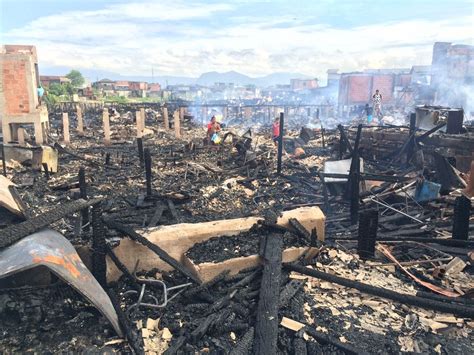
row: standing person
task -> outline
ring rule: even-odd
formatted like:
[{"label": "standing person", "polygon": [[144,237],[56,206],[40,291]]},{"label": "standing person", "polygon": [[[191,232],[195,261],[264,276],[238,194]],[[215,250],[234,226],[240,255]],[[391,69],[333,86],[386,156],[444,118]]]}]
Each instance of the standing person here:
[{"label": "standing person", "polygon": [[382,115],[381,108],[382,96],[379,91],[380,90],[376,89],[375,93],[372,98],[374,110],[376,115],[377,115],[377,118],[380,118]]},{"label": "standing person", "polygon": [[367,118],[368,125],[369,124],[371,123],[373,118],[372,116],[373,112],[373,108],[369,106],[368,102],[365,106],[364,110],[366,114]]},{"label": "standing person", "polygon": [[38,107],[42,105],[42,98],[45,93],[45,91],[41,84],[39,84],[37,89],[38,101]]},{"label": "standing person", "polygon": [[280,134],[280,118],[278,117],[276,117],[273,122],[272,127],[272,138],[275,145],[278,145],[278,141]]},{"label": "standing person", "polygon": [[212,144],[219,144],[220,142],[220,138],[217,134],[221,131],[221,127],[220,125],[217,121],[215,116],[212,116],[210,121],[207,126],[207,133],[208,141]]}]

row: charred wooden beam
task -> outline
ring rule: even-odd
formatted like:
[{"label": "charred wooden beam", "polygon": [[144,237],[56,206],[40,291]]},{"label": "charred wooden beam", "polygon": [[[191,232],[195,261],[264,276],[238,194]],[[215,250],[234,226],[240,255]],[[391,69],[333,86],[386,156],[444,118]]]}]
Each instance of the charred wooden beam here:
[{"label": "charred wooden beam", "polygon": [[416,113],[411,113],[410,116],[409,140],[407,150],[406,162],[408,165],[412,158],[414,150],[415,144],[416,121]]},{"label": "charred wooden beam", "polygon": [[[80,167],[78,175],[80,194],[80,198],[87,200],[87,187],[84,167]],[[88,208],[86,208],[81,211],[82,228],[88,228],[89,216],[89,212]]]},{"label": "charred wooden beam", "polygon": [[0,230],[0,248],[6,247],[27,236],[36,232],[65,217],[83,209],[92,206],[102,200],[100,199],[94,199],[87,201],[79,199],[56,207],[38,216],[33,217],[21,223],[12,225]]},{"label": "charred wooden beam", "polygon": [[2,156],[2,160],[3,174],[6,178],[7,175],[6,164],[5,153],[4,144],[1,145]]},{"label": "charred wooden beam", "polygon": [[283,240],[282,236],[278,234],[272,235],[264,235],[262,242],[262,256],[264,263],[256,320],[254,346],[254,354],[265,354],[272,355],[277,353],[278,327],[279,322],[278,317],[281,269],[282,263],[282,252]]},{"label": "charred wooden beam", "polygon": [[360,140],[362,129],[361,123],[358,127],[352,158],[349,175],[348,185],[350,196],[350,206],[351,224],[353,225],[357,224],[358,220],[359,208],[359,197],[360,175],[360,170],[359,147]]},{"label": "charred wooden beam", "polygon": [[421,136],[417,137],[416,138],[416,142],[417,144],[421,143],[432,134],[434,133],[445,126],[446,124],[446,122],[442,122],[444,123],[441,123],[424,133]]},{"label": "charred wooden beam", "polygon": [[117,222],[108,220],[104,220],[105,224],[109,227],[123,233],[132,239],[147,247],[151,250],[157,255],[165,262],[172,267],[199,285],[201,283],[199,279],[195,276],[183,265],[178,261],[172,257],[164,250],[157,245],[151,242],[130,228]]},{"label": "charred wooden beam", "polygon": [[131,323],[121,308],[119,300],[112,290],[108,289],[105,289],[117,314],[121,329],[130,346],[133,350],[135,354],[140,355],[145,354],[141,341],[141,337],[137,335],[139,334],[133,329],[135,328]]},{"label": "charred wooden beam", "polygon": [[93,272],[94,276],[97,280],[104,288],[107,287],[106,272],[106,245],[105,238],[106,230],[101,218],[103,210],[100,203],[92,207],[92,227],[93,233],[92,244],[92,248],[93,256],[92,254]]},{"label": "charred wooden beam", "polygon": [[137,140],[137,146],[139,158],[140,164],[142,165],[144,161],[144,156],[143,143],[143,139],[140,137],[138,137]]},{"label": "charred wooden beam", "polygon": [[[353,154],[353,149],[351,144],[344,130],[344,128],[340,123],[337,127],[340,132],[340,159],[344,159],[343,158],[342,156],[346,149],[348,149],[351,155]],[[342,145],[344,149],[341,148]]]},{"label": "charred wooden beam", "polygon": [[455,201],[453,223],[453,227],[452,238],[458,240],[462,240],[467,241],[469,234],[469,223],[471,206],[471,202],[468,198],[462,195],[457,197]]},{"label": "charred wooden beam", "polygon": [[284,126],[284,112],[280,113],[279,132],[278,143],[277,164],[277,174],[279,175],[281,174],[282,166],[283,143]]},{"label": "charred wooden beam", "polygon": [[146,178],[146,193],[147,197],[151,197],[152,195],[152,172],[151,165],[152,163],[151,158],[151,154],[149,148],[145,148],[144,151],[145,172]]},{"label": "charred wooden beam", "polygon": [[45,174],[46,180],[49,180],[50,179],[50,175],[48,165],[45,161],[43,164],[42,162],[42,166]]},{"label": "charred wooden beam", "polygon": [[368,259],[374,257],[375,249],[375,245],[377,233],[378,223],[378,211],[374,209],[372,210],[367,210],[360,213],[359,221],[358,238],[358,255],[363,259]]},{"label": "charred wooden beam", "polygon": [[298,265],[290,264],[284,264],[284,268],[290,271],[294,271],[306,275],[318,278],[325,281],[335,283],[347,287],[353,288],[365,293],[392,300],[403,304],[407,304],[423,308],[430,309],[441,312],[449,313],[463,317],[474,318],[474,307],[460,306],[423,298],[407,294],[400,293],[383,288],[377,287],[324,272],[318,270],[312,269]]}]

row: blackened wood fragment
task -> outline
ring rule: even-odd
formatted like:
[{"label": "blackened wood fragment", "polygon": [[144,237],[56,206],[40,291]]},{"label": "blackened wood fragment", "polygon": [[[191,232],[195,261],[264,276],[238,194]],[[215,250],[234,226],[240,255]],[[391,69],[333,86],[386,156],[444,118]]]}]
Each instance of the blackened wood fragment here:
[{"label": "blackened wood fragment", "polygon": [[165,207],[162,203],[158,203],[158,204],[154,213],[148,224],[148,227],[155,227],[160,220],[162,216],[165,209]]},{"label": "blackened wood fragment", "polygon": [[107,287],[106,274],[106,263],[105,254],[106,256],[105,236],[106,230],[101,218],[102,213],[102,209],[100,203],[92,207],[92,218],[93,236],[92,240],[93,260],[93,270],[94,276],[97,280],[104,288]]},{"label": "blackened wood fragment", "polygon": [[248,330],[235,346],[230,353],[230,355],[246,355],[251,353],[252,346],[254,337],[255,331],[253,327],[252,327],[248,329]]},{"label": "blackened wood fragment", "polygon": [[282,263],[282,253],[283,239],[281,235],[276,234],[274,235],[266,235],[264,241],[262,258],[264,262],[257,314],[255,330],[254,349],[254,354],[267,354],[272,355],[277,353],[278,327],[279,322],[278,317],[281,269]]}]

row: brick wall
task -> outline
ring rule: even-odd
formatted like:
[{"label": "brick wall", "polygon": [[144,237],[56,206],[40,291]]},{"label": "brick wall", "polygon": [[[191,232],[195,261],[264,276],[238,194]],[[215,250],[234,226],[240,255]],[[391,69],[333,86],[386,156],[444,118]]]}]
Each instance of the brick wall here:
[{"label": "brick wall", "polygon": [[6,116],[11,115],[18,115],[30,113],[34,111],[37,104],[36,73],[35,63],[37,63],[36,54],[36,50],[34,46],[10,45],[1,46],[0,53],[0,66],[2,81],[2,91],[0,92],[1,114]]},{"label": "brick wall", "polygon": [[386,75],[374,75],[373,78],[372,91],[373,91],[371,96],[374,94],[376,89],[378,89],[382,95],[382,102],[385,103],[392,101],[393,97],[394,83],[394,74],[388,74]]},{"label": "brick wall", "polygon": [[353,76],[349,78],[348,104],[364,104],[370,102],[371,80],[371,76]]},{"label": "brick wall", "polygon": [[27,88],[26,68],[27,64],[25,61],[19,61],[17,57],[13,55],[13,58],[3,60],[3,75],[5,114],[16,115],[30,112],[30,107],[29,96]]}]

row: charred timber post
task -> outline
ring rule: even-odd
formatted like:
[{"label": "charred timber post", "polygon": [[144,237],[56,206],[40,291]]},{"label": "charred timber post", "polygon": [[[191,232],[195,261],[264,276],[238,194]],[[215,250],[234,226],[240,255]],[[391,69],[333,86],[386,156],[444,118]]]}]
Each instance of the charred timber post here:
[{"label": "charred timber post", "polygon": [[151,154],[149,148],[145,148],[144,151],[145,172],[146,180],[146,193],[147,197],[151,197],[152,193],[152,174],[151,165],[152,163],[151,158]]},{"label": "charred timber post", "polygon": [[410,140],[408,144],[407,151],[407,160],[406,162],[408,165],[413,155],[414,148],[415,144],[415,140],[416,122],[416,113],[411,113],[410,116],[409,141]]},{"label": "charred timber post", "polygon": [[[80,194],[80,198],[86,200],[87,200],[87,187],[86,182],[85,171],[84,167],[80,167],[78,175]],[[82,225],[85,229],[89,219],[89,215],[88,208],[86,208],[81,211],[82,221]]]},{"label": "charred timber post", "polygon": [[6,178],[7,175],[6,170],[6,163],[5,154],[4,145],[3,143],[1,147],[2,153],[2,162],[3,170],[3,174]]},{"label": "charred timber post", "polygon": [[361,292],[392,300],[404,304],[416,306],[441,312],[450,313],[461,317],[474,318],[474,307],[471,307],[437,301],[402,293],[397,292],[387,289],[370,285],[338,276],[302,266],[294,264],[284,264],[284,268],[290,271],[294,271],[304,275],[315,277],[325,281],[356,289]]},{"label": "charred timber post", "polygon": [[455,201],[453,223],[453,227],[452,238],[459,240],[468,240],[469,232],[469,222],[470,216],[471,202],[468,198],[463,195],[457,197]]},{"label": "charred timber post", "polygon": [[92,262],[93,264],[93,270],[94,276],[97,280],[104,288],[107,287],[106,274],[106,254],[107,252],[105,238],[105,227],[102,221],[101,216],[103,211],[100,203],[92,206],[92,223],[93,235],[92,242],[93,258]]},{"label": "charred timber post", "polygon": [[283,239],[281,234],[272,234],[263,236],[262,255],[264,261],[257,313],[255,330],[254,347],[254,354],[265,354],[272,355],[277,353],[278,328],[279,322],[278,314],[279,304],[280,282],[282,262],[282,253]]},{"label": "charred timber post", "polygon": [[366,259],[373,258],[375,253],[375,244],[377,235],[378,221],[378,211],[375,209],[371,210],[367,210],[360,213],[359,221],[358,236],[358,254],[362,259]]},{"label": "charred timber post", "polygon": [[105,165],[108,166],[110,165],[110,160],[111,156],[109,152],[107,154],[106,152]]},{"label": "charred timber post", "polygon": [[44,171],[46,179],[47,180],[51,179],[50,178],[49,170],[48,165],[47,163],[42,163],[42,164]]},{"label": "charred timber post", "polygon": [[361,123],[358,127],[352,158],[348,184],[349,182],[350,200],[350,205],[351,225],[357,224],[359,215],[359,196],[360,174],[359,144],[361,136],[362,126]]},{"label": "charred timber post", "polygon": [[144,159],[144,155],[143,140],[140,136],[138,139],[137,137],[137,143],[138,153],[139,157],[140,165],[143,165]]},{"label": "charred timber post", "polygon": [[321,130],[322,144],[322,148],[325,148],[326,147],[325,140],[325,131],[322,125],[321,126]]},{"label": "charred timber post", "polygon": [[279,175],[281,174],[282,164],[283,144],[284,121],[284,113],[282,112],[280,113],[279,132],[278,143],[277,164],[277,174]]},{"label": "charred timber post", "polygon": [[[342,160],[342,155],[345,151],[347,148],[352,156],[353,152],[353,149],[350,143],[344,130],[344,127],[340,124],[336,127],[339,129],[340,133],[340,138],[341,142],[340,147],[340,157]],[[341,143],[344,142],[344,144]],[[343,148],[343,149],[341,148],[342,146]],[[342,154],[341,152],[342,150]]]}]

